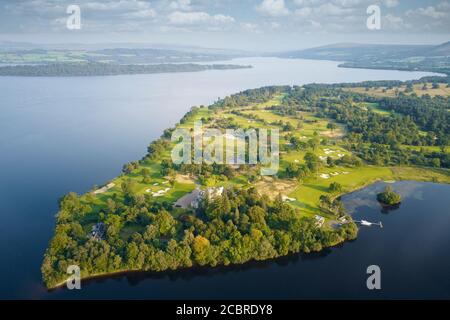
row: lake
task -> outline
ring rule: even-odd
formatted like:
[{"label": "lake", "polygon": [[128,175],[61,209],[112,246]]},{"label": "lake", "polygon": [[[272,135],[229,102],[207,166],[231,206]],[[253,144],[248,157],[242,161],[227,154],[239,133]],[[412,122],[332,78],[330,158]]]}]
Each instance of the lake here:
[{"label": "lake", "polygon": [[[450,187],[431,184],[405,183],[423,195],[421,199],[409,195],[398,210],[383,216],[368,200],[355,209],[368,215],[368,220],[386,220],[385,229],[362,229],[357,241],[313,255],[297,255],[272,261],[227,268],[189,270],[172,273],[123,276],[83,283],[80,291],[56,290],[48,293],[42,286],[40,270],[43,254],[53,233],[58,198],[70,191],[81,193],[118,175],[124,163],[141,158],[145,154],[148,143],[159,136],[165,128],[172,126],[194,105],[209,104],[220,97],[243,90],[268,85],[286,85],[312,83],[354,82],[366,80],[415,79],[430,73],[337,68],[337,62],[267,58],[234,59],[231,63],[250,64],[255,68],[249,69],[189,73],[77,78],[38,78],[0,77],[0,166],[1,170],[0,189],[0,299],[87,298],[278,298],[377,297],[450,297],[449,278],[443,270],[450,270],[445,254],[450,248],[448,236],[436,237],[436,228],[448,228],[448,200],[443,195],[448,194]],[[365,287],[365,266],[378,263],[382,269],[382,292],[369,292]],[[417,291],[413,284],[406,285],[402,280],[417,280]],[[349,205],[355,202],[355,194],[349,195]],[[402,260],[397,249],[408,259]],[[408,225],[419,228],[412,232]],[[389,222],[401,218],[401,223]]]}]

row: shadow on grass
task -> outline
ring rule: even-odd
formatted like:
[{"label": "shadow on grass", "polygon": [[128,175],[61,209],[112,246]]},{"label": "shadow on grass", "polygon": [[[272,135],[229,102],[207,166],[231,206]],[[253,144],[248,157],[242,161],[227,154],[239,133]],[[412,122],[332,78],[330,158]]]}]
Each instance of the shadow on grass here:
[{"label": "shadow on grass", "polygon": [[306,187],[320,191],[320,192],[329,193],[328,188],[329,187],[319,185],[309,184],[305,184],[307,185],[303,185]]}]

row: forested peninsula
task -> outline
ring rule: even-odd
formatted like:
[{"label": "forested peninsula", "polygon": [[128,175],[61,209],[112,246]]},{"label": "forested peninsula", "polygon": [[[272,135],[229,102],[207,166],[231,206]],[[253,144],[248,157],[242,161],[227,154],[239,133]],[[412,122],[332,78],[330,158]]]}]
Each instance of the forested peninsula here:
[{"label": "forested peninsula", "polygon": [[[160,138],[150,143],[146,154],[142,159],[125,164],[121,175],[82,195],[70,193],[60,199],[60,210],[56,217],[56,229],[45,255],[42,267],[43,280],[49,289],[64,284],[68,265],[80,265],[82,278],[128,271],[149,271],[156,272],[201,266],[206,267],[245,263],[249,261],[270,259],[300,252],[309,253],[353,239],[357,236],[358,229],[341,201],[341,195],[380,180],[414,180],[450,183],[450,120],[450,90],[448,78],[432,77],[410,82],[384,81],[330,85],[276,86],[247,90],[220,100],[209,106],[193,107],[175,126],[164,131]],[[195,121],[201,120],[205,128],[228,129],[272,128],[280,131],[280,168],[275,176],[260,176],[261,165],[193,164],[172,163],[171,152],[174,146],[171,136],[175,128],[186,128],[190,133]]]},{"label": "forested peninsula", "polygon": [[134,75],[139,74],[171,73],[186,72],[196,72],[210,70],[224,70],[250,68],[252,66],[247,66],[228,64],[211,64],[211,65],[187,63],[173,64],[131,64],[95,63],[54,63],[50,64],[28,65],[13,65],[0,67],[0,76],[15,76],[38,77],[61,77],[92,76]]}]

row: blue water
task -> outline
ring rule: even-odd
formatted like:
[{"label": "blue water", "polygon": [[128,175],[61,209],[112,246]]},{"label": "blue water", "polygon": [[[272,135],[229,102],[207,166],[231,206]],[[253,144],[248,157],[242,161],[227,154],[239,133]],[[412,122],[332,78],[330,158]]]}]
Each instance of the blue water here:
[{"label": "blue water", "polygon": [[[149,142],[159,136],[164,129],[176,123],[192,105],[210,104],[217,98],[245,89],[276,84],[301,84],[313,82],[347,82],[368,80],[397,79],[402,80],[420,78],[428,73],[336,68],[338,63],[325,61],[286,60],[270,58],[238,59],[232,63],[252,64],[255,68],[251,69],[191,73],[79,78],[28,78],[0,77],[0,299],[85,298],[272,298],[379,296],[365,291],[365,272],[362,268],[370,259],[363,254],[373,247],[364,241],[364,235],[374,231],[363,231],[357,241],[316,255],[295,256],[268,262],[237,267],[184,271],[170,274],[128,276],[83,283],[83,289],[77,292],[64,289],[48,292],[42,287],[40,269],[43,254],[53,231],[58,198],[70,191],[83,193],[96,184],[101,184],[119,173],[123,163],[141,158]],[[432,205],[426,214],[443,220],[446,216],[447,199],[433,199],[428,187],[448,195],[447,186],[423,185],[424,206]],[[439,260],[429,262],[430,266],[440,268],[442,260],[449,248],[448,239],[439,238],[416,253],[417,261],[441,249]],[[450,296],[444,281],[440,281],[427,292],[415,292],[419,296]],[[420,274],[424,277],[438,277],[441,269],[429,269]],[[393,295],[408,297],[411,293],[400,285]],[[404,241],[405,234],[399,232],[390,244]],[[424,219],[423,234],[429,232],[428,219]],[[410,212],[402,213],[403,206],[397,211],[408,221]],[[383,241],[381,235],[375,242]],[[413,271],[401,271],[407,275]]]}]

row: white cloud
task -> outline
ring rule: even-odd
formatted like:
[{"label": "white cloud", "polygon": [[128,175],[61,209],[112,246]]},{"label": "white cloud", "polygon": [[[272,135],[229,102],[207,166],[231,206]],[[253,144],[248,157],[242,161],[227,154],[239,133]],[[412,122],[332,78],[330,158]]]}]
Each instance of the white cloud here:
[{"label": "white cloud", "polygon": [[115,1],[111,0],[112,1],[102,1],[104,2],[96,1],[88,2],[80,4],[80,7],[83,9],[99,11],[120,11],[124,12],[145,10],[151,8],[150,2],[139,0],[119,0]]},{"label": "white cloud", "polygon": [[318,29],[322,28],[322,26],[320,22],[312,20],[310,20],[308,21],[313,29]]},{"label": "white cloud", "polygon": [[450,14],[449,13],[444,11],[445,10],[438,10],[433,6],[429,6],[425,8],[419,8],[414,10],[410,10],[406,12],[406,16],[411,17],[423,16],[435,19],[438,19],[446,17]]},{"label": "white cloud", "polygon": [[384,0],[384,3],[386,7],[391,8],[395,7],[399,5],[399,0]]},{"label": "white cloud", "polygon": [[298,6],[312,6],[317,4],[321,1],[309,0],[294,0],[294,4]]},{"label": "white cloud", "polygon": [[284,0],[263,0],[261,4],[256,7],[257,11],[265,15],[276,17],[289,15],[289,11],[286,6]]},{"label": "white cloud", "polygon": [[[83,32],[113,32],[123,30],[152,32],[162,30],[176,32],[180,30],[188,32],[217,30],[233,32],[269,32],[276,29],[281,33],[287,32],[318,33],[357,33],[366,31],[366,7],[371,4],[379,4],[382,9],[382,31],[391,32],[413,32],[448,33],[450,29],[450,0],[430,0],[423,4],[418,1],[382,0],[212,0],[72,0],[81,7]],[[71,1],[51,0],[22,0],[10,1],[0,0],[0,23],[7,30],[16,30],[20,32],[43,32],[57,30],[65,30],[66,8]]]},{"label": "white cloud", "polygon": [[450,30],[450,5],[449,1],[444,1],[432,6],[422,7],[408,10],[404,15],[405,20],[411,29],[423,31],[438,32],[447,32],[444,30]]},{"label": "white cloud", "polygon": [[282,26],[278,23],[276,22],[271,22],[270,25],[271,29],[274,30],[278,29]]},{"label": "white cloud", "polygon": [[127,13],[123,15],[126,18],[131,18],[129,19],[137,18],[144,19],[149,18],[153,18],[157,15],[155,10],[151,9],[143,9],[143,10],[131,12]]},{"label": "white cloud", "polygon": [[[138,19],[145,19],[154,18],[157,16],[157,12],[152,7],[150,2],[139,0],[117,0],[115,1],[111,0],[106,2],[92,1],[80,4],[82,15],[87,14],[92,16],[95,15],[99,20],[119,17],[127,20]],[[127,28],[131,28],[135,24],[130,21],[123,21],[127,24]],[[103,12],[99,14],[95,12],[98,11]]]},{"label": "white cloud", "polygon": [[339,6],[330,2],[328,2],[315,7],[309,6],[304,6],[300,8],[295,10],[295,15],[300,18],[304,19],[314,17],[319,20],[329,20],[334,17],[341,17],[341,19],[351,16],[357,11],[353,8],[350,8]]},{"label": "white cloud", "polygon": [[196,25],[201,24],[220,25],[229,24],[234,22],[235,20],[233,17],[221,14],[211,15],[205,12],[186,12],[176,11],[168,15],[169,23],[173,25]]},{"label": "white cloud", "polygon": [[295,4],[300,7],[304,6],[317,7],[324,4],[333,4],[337,6],[344,7],[353,7],[353,8],[360,5],[364,2],[372,2],[375,0],[294,0]]},{"label": "white cloud", "polygon": [[397,30],[395,31],[409,29],[411,26],[409,24],[405,23],[404,19],[401,17],[390,14],[388,14],[382,18],[382,28],[386,28],[390,30]]},{"label": "white cloud", "polygon": [[[353,7],[353,8],[360,5],[364,3],[364,1],[366,1],[368,0],[334,0],[334,3],[337,5],[344,7]],[[373,2],[373,0],[371,0],[368,2]],[[397,1],[395,0],[390,0],[392,1]]]},{"label": "white cloud", "polygon": [[316,8],[317,13],[322,15],[325,16],[331,16],[329,15],[338,16],[352,13],[352,9],[344,8],[331,3],[326,3]]},{"label": "white cloud", "polygon": [[254,33],[261,33],[261,30],[260,30],[258,25],[253,23],[243,22],[245,23],[240,23],[240,26],[244,31]]},{"label": "white cloud", "polygon": [[444,1],[440,3],[437,6],[438,9],[446,11],[450,11],[450,1]]},{"label": "white cloud", "polygon": [[301,18],[306,18],[312,15],[313,11],[311,7],[305,7],[295,10],[295,15]]},{"label": "white cloud", "polygon": [[185,11],[189,11],[192,9],[191,6],[191,0],[175,0],[177,1],[173,1],[169,4],[169,8],[173,10]]}]

